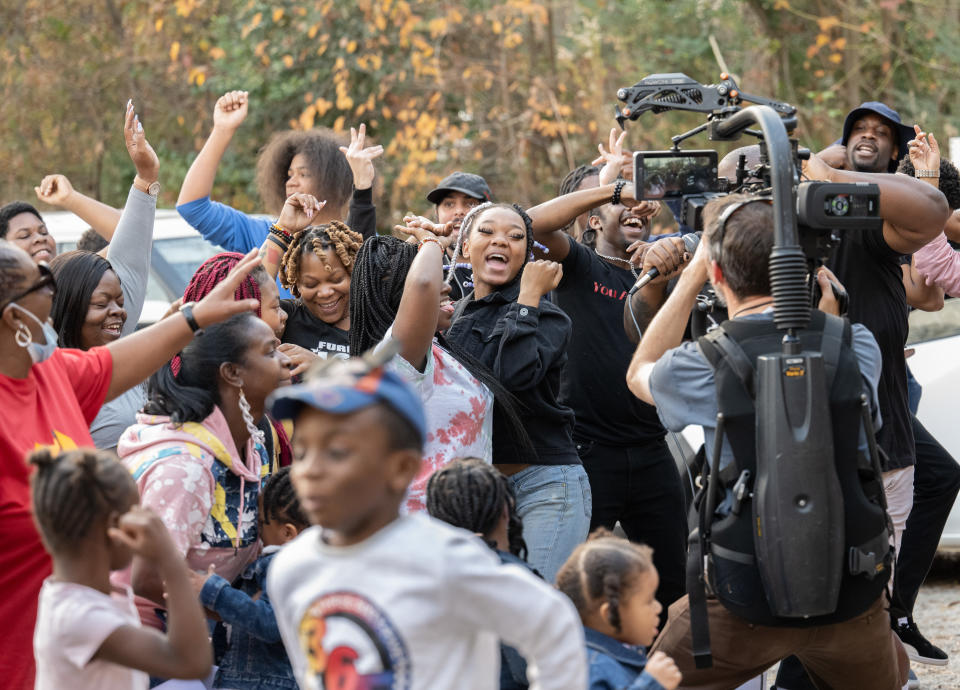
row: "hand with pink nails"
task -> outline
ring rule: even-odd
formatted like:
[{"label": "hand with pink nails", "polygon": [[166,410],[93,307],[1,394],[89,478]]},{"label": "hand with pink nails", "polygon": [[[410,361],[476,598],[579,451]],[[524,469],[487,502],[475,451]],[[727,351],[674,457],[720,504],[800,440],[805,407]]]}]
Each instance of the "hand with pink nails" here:
[{"label": "hand with pink nails", "polygon": [[137,170],[137,175],[144,184],[149,185],[158,180],[159,174],[159,158],[147,140],[143,127],[135,110],[131,99],[127,101],[124,125],[124,138],[128,153]]}]

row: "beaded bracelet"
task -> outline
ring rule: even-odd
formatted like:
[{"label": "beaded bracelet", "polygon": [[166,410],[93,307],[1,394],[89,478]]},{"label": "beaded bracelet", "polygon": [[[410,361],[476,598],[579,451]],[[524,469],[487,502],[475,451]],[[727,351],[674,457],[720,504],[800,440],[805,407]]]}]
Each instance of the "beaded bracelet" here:
[{"label": "beaded bracelet", "polygon": [[270,226],[270,233],[278,237],[283,240],[288,244],[293,241],[293,234],[288,231],[284,228],[275,223]]},{"label": "beaded bracelet", "polygon": [[426,237],[419,242],[418,251],[420,251],[426,243],[435,243],[439,248],[443,249],[442,245],[438,239],[434,237]]},{"label": "beaded bracelet", "polygon": [[619,205],[621,202],[621,193],[623,188],[626,184],[626,181],[622,179],[618,179],[615,184],[613,195],[611,200],[611,204],[615,205]]}]

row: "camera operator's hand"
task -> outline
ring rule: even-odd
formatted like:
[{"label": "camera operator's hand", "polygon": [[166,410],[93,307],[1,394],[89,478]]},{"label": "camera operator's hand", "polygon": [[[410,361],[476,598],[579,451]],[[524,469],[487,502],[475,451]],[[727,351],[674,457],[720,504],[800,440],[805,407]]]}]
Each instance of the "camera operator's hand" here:
[{"label": "camera operator's hand", "polygon": [[821,296],[817,307],[820,311],[837,316],[842,316],[839,302],[834,292],[834,284],[840,292],[846,290],[835,275],[827,267],[819,267],[816,278],[820,288]]},{"label": "camera operator's hand", "polygon": [[803,176],[809,180],[832,181],[832,174],[833,168],[829,165],[817,154],[811,152],[810,158],[802,163]]},{"label": "camera operator's hand", "polygon": [[832,168],[842,170],[847,169],[847,156],[846,147],[840,144],[834,144],[816,154],[827,165]]},{"label": "camera operator's hand", "polygon": [[644,248],[643,258],[641,266],[641,273],[645,274],[652,269],[656,268],[659,273],[657,277],[652,279],[649,284],[653,285],[666,282],[687,265],[692,258],[691,254],[687,251],[683,239],[679,237],[669,237],[660,239]]},{"label": "camera operator's hand", "polygon": [[661,651],[657,651],[650,656],[644,670],[667,690],[675,690],[679,685],[682,679],[682,675],[672,658],[668,656]]},{"label": "camera operator's hand", "polygon": [[557,287],[562,277],[562,264],[553,261],[543,260],[536,260],[528,263],[524,266],[520,285],[520,292],[517,300],[519,304],[527,306],[538,307],[542,297]]}]

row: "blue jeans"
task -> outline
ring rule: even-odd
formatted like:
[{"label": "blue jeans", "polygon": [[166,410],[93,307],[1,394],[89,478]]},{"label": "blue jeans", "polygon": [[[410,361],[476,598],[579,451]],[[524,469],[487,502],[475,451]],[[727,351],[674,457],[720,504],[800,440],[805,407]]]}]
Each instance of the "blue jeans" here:
[{"label": "blue jeans", "polygon": [[577,545],[583,542],[588,535],[592,510],[592,499],[589,481],[582,465],[534,465],[509,477],[517,499],[517,511],[523,523],[523,536],[528,549],[528,563],[540,573],[548,583],[553,583],[558,571]]}]

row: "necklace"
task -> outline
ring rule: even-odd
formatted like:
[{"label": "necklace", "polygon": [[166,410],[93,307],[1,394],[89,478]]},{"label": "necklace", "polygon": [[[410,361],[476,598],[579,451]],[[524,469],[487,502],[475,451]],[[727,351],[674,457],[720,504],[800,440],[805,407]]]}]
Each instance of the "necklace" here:
[{"label": "necklace", "polygon": [[750,305],[743,307],[733,314],[730,318],[734,318],[745,311],[768,305],[773,304],[774,300],[772,298]]},{"label": "necklace", "polygon": [[634,278],[639,278],[639,273],[635,266],[628,260],[623,258],[605,255],[601,253],[595,248],[594,250],[597,256],[603,259],[613,262],[617,262],[625,264],[630,270]]}]

